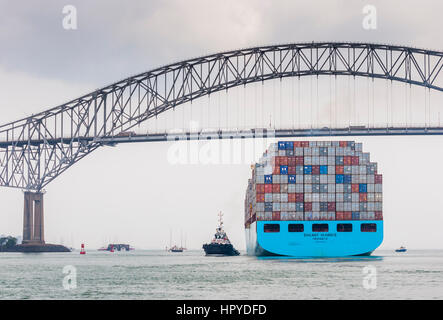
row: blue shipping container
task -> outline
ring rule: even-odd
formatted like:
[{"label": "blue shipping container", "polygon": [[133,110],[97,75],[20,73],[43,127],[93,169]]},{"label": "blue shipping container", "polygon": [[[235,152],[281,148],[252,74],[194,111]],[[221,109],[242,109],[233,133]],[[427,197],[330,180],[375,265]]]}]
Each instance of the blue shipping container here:
[{"label": "blue shipping container", "polygon": [[[336,184],[340,184],[344,183],[344,175],[340,174],[337,174],[336,177]],[[266,182],[266,179],[265,180]]]},{"label": "blue shipping container", "polygon": [[283,141],[279,141],[278,144],[278,149],[281,150],[286,150],[286,143]]},{"label": "blue shipping container", "polygon": [[265,184],[272,184],[272,175],[265,175],[264,178]]},{"label": "blue shipping container", "polygon": [[367,184],[359,184],[359,192],[362,193],[366,193],[367,191]]},{"label": "blue shipping container", "polygon": [[343,182],[349,184],[353,181],[352,180],[351,175],[344,175],[344,179]]},{"label": "blue shipping container", "polygon": [[291,184],[295,184],[296,182],[296,175],[288,175],[288,183]]},{"label": "blue shipping container", "polygon": [[320,174],[328,174],[328,166],[326,165],[320,165]]},{"label": "blue shipping container", "polygon": [[289,141],[285,142],[285,149],[288,150],[292,150],[294,149],[294,145],[292,141]]},{"label": "blue shipping container", "polygon": [[305,165],[304,168],[304,174],[312,174],[312,166],[310,165]]},{"label": "blue shipping container", "polygon": [[287,175],[288,173],[288,166],[283,166],[285,165],[281,166],[280,167],[280,174],[283,175]]}]

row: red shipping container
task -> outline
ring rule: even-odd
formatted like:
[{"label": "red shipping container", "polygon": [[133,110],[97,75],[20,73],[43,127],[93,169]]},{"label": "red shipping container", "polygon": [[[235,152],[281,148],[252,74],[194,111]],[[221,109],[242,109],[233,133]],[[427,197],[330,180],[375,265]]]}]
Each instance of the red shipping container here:
[{"label": "red shipping container", "polygon": [[344,155],[343,160],[344,165],[351,165],[352,163],[351,156],[345,156]]},{"label": "red shipping container", "polygon": [[289,157],[288,158],[288,166],[295,166],[296,164],[296,158],[297,157],[291,156]]},{"label": "red shipping container", "polygon": [[312,211],[312,202],[304,202],[304,211],[307,212]]},{"label": "red shipping container", "polygon": [[336,207],[336,206],[335,202],[328,202],[328,211],[335,211]]},{"label": "red shipping container", "polygon": [[344,174],[344,166],[338,165],[337,164],[335,171],[336,174]]},{"label": "red shipping container", "polygon": [[304,156],[295,156],[296,165],[304,165]]},{"label": "red shipping container", "polygon": [[352,220],[352,212],[350,211],[345,211],[343,212],[344,220]]},{"label": "red shipping container", "polygon": [[359,165],[359,157],[357,156],[351,156],[351,164],[354,165]]},{"label": "red shipping container", "polygon": [[375,211],[375,220],[383,220],[383,218],[382,211]]},{"label": "red shipping container", "polygon": [[341,211],[337,211],[336,214],[336,220],[344,220],[344,212]]},{"label": "red shipping container", "polygon": [[280,167],[281,166],[277,165],[273,167],[273,171],[272,174],[277,175],[281,174],[280,173]]},{"label": "red shipping container", "polygon": [[272,212],[272,220],[280,220],[280,212]]},{"label": "red shipping container", "polygon": [[265,183],[264,188],[265,193],[272,193],[273,184],[266,184]]},{"label": "red shipping container", "polygon": [[339,141],[339,146],[342,147],[346,147],[347,145],[347,141]]},{"label": "red shipping container", "polygon": [[287,166],[288,164],[288,157],[284,156],[280,157],[280,165],[284,165]]},{"label": "red shipping container", "polygon": [[304,193],[295,193],[296,198],[296,202],[304,202]]},{"label": "red shipping container", "polygon": [[358,193],[359,191],[359,184],[351,184],[351,192],[354,193]]},{"label": "red shipping container", "polygon": [[362,202],[367,202],[367,193],[360,193],[359,196],[359,201]]},{"label": "red shipping container", "polygon": [[273,184],[272,187],[272,193],[280,193],[280,184]]},{"label": "red shipping container", "polygon": [[288,202],[296,202],[296,194],[294,193],[289,193],[288,196]]},{"label": "red shipping container", "polygon": [[265,199],[265,195],[262,193],[258,193],[256,196],[256,202],[266,202],[264,201]]},{"label": "red shipping container", "polygon": [[297,174],[296,173],[296,167],[294,166],[289,166],[288,169],[288,174],[293,175]]},{"label": "red shipping container", "polygon": [[301,142],[299,141],[294,141],[293,144],[294,144],[294,148],[297,147],[301,147]]},{"label": "red shipping container", "polygon": [[259,193],[265,193],[265,185],[263,184],[256,184],[256,192]]},{"label": "red shipping container", "polygon": [[312,174],[316,175],[320,174],[320,166],[318,165],[313,165],[312,168]]},{"label": "red shipping container", "polygon": [[377,184],[381,184],[382,182],[382,175],[380,174],[376,174],[375,177],[375,183]]},{"label": "red shipping container", "polygon": [[309,147],[309,141],[301,141],[300,144],[301,147]]}]

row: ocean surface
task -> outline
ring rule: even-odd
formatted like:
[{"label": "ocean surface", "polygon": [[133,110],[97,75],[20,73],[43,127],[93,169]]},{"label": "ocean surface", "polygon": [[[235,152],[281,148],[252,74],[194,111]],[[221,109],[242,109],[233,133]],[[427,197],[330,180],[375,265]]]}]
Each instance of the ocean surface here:
[{"label": "ocean surface", "polygon": [[170,253],[163,251],[100,252],[89,250],[86,255],[80,255],[78,250],[71,253],[44,253],[40,254],[0,253],[0,299],[220,299],[443,299],[443,250],[416,251],[410,250],[406,253],[378,250],[370,257],[330,259],[263,259],[244,255],[233,257],[205,257],[203,251],[187,251],[183,253]]}]

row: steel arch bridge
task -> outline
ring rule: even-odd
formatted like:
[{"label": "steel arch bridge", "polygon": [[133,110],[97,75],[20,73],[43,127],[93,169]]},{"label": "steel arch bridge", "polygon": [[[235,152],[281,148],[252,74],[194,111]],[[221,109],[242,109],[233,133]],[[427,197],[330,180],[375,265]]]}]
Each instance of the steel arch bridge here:
[{"label": "steel arch bridge", "polygon": [[[443,91],[443,52],[400,46],[367,43],[327,42],[316,43],[312,42],[258,47],[224,52],[178,62],[154,69],[122,80],[66,103],[23,119],[0,126],[0,186],[39,191],[75,163],[99,147],[108,144],[142,141],[167,141],[166,135],[157,134],[140,137],[121,137],[119,133],[125,132],[145,121],[182,104],[219,91],[256,82],[263,82],[271,79],[312,75],[343,75],[384,79],[406,83],[438,91]],[[312,136],[416,134],[443,134],[443,128],[428,128],[424,126],[412,128],[333,128],[309,130],[277,130],[275,136]],[[216,137],[248,137],[243,134],[222,135],[219,131]],[[198,139],[199,135],[194,136],[186,132],[185,139]]]}]

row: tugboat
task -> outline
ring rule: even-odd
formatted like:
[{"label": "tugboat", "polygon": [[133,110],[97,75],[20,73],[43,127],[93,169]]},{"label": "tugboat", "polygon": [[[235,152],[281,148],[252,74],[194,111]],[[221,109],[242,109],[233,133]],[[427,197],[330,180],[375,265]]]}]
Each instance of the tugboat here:
[{"label": "tugboat", "polygon": [[211,243],[203,245],[203,248],[206,254],[206,255],[225,256],[235,256],[240,254],[238,250],[236,250],[230,242],[223,228],[223,224],[222,217],[223,215],[220,211],[219,216],[219,225],[216,229],[216,232],[213,239],[212,239]]},{"label": "tugboat", "polygon": [[401,247],[395,250],[395,252],[406,252],[407,251],[406,247],[402,246]]}]

